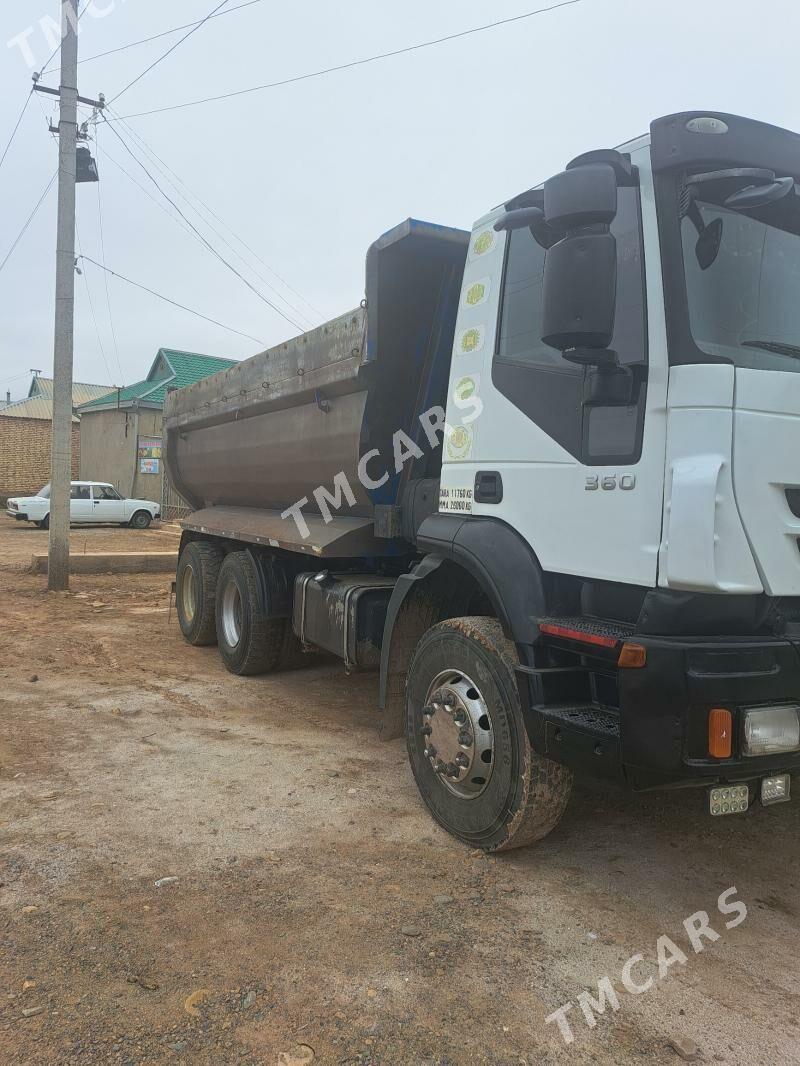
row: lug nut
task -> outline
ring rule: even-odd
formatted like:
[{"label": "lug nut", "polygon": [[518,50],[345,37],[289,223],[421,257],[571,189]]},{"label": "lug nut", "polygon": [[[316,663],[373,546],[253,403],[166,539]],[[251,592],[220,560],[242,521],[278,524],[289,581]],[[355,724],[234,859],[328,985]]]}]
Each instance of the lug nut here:
[{"label": "lug nut", "polygon": [[429,744],[427,748],[425,749],[424,754],[426,758],[433,759],[436,757],[437,752],[434,746]]},{"label": "lug nut", "polygon": [[434,705],[428,705],[423,708],[423,714],[430,717],[434,715],[436,708]]},{"label": "lug nut", "polygon": [[459,726],[464,726],[467,721],[467,717],[463,710],[459,709],[453,715],[453,719],[455,723]]},{"label": "lug nut", "polygon": [[459,745],[464,747],[468,747],[472,746],[473,741],[470,733],[466,731],[462,731],[459,735],[458,740]]},{"label": "lug nut", "polygon": [[435,771],[440,774],[444,773],[446,769],[445,763],[441,760],[437,760],[434,767]]},{"label": "lug nut", "polygon": [[446,769],[447,776],[451,778],[457,778],[459,775],[459,767],[454,763],[449,763]]},{"label": "lug nut", "polygon": [[462,769],[466,769],[469,765],[469,760],[467,756],[463,753],[459,753],[456,757],[455,762],[458,767]]},{"label": "lug nut", "polygon": [[420,732],[422,736],[428,736],[432,734],[432,726],[426,724],[421,727]]}]

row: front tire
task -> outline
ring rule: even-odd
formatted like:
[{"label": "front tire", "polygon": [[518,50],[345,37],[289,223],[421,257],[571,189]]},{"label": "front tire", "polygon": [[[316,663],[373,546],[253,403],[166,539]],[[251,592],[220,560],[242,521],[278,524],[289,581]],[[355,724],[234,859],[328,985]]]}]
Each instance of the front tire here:
[{"label": "front tire", "polygon": [[221,549],[212,544],[201,541],[193,541],[186,546],[180,556],[176,577],[176,606],[180,627],[185,638],[191,645],[204,646],[217,643],[215,607],[218,578],[224,555]]},{"label": "front tire", "polygon": [[560,820],[570,796],[572,777],[571,771],[533,751],[526,731],[514,671],[518,661],[514,644],[506,639],[498,622],[492,618],[470,617],[446,621],[431,628],[418,643],[409,670],[407,687],[406,732],[408,753],[417,786],[433,817],[451,834],[470,845],[488,851],[501,851],[528,845],[546,836]]},{"label": "front tire", "polygon": [[271,672],[281,665],[290,644],[289,619],[267,615],[259,588],[259,579],[250,555],[245,550],[227,554],[220,570],[216,599],[216,626],[219,651],[227,671],[240,676]]},{"label": "front tire", "polygon": [[135,513],[131,518],[129,524],[131,528],[142,530],[148,529],[152,521],[152,517],[149,512],[141,510]]},{"label": "front tire", "polygon": [[50,517],[49,512],[41,521],[36,524],[43,530],[49,530],[50,526]]}]

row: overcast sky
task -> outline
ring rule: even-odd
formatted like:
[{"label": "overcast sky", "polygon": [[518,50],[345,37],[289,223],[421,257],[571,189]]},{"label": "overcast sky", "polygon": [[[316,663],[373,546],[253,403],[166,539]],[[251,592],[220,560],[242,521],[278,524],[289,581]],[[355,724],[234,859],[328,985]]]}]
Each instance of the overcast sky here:
[{"label": "overcast sky", "polygon": [[[276,289],[315,323],[351,309],[363,296],[364,254],[374,238],[408,216],[466,228],[488,208],[557,171],[573,156],[588,149],[613,146],[645,131],[653,117],[690,108],[725,110],[800,130],[797,80],[798,0],[775,0],[759,7],[750,0],[583,0],[573,6],[381,62],[234,99],[130,120],[130,124],[177,176],[230,226],[214,225]],[[122,116],[302,74],[531,11],[549,0],[406,0],[402,5],[363,0],[307,0],[299,5],[263,0],[205,25],[113,105]],[[106,263],[118,272],[270,345],[299,331],[264,303],[124,175],[105,152],[159,200],[161,196],[110,130],[101,128],[96,153],[99,159]],[[244,358],[261,348],[257,345],[109,278],[110,315],[102,272],[84,267],[101,339],[94,327],[84,277],[77,278],[75,380],[123,385],[142,379],[160,346]],[[0,277],[0,394],[25,395],[30,367],[51,374],[56,194],[54,187]],[[56,168],[56,143],[45,127],[56,103],[46,97],[32,100],[0,174],[0,263]],[[4,44],[32,27],[27,41],[40,68],[51,53],[38,19],[59,14],[57,0],[3,0],[0,10],[0,155],[30,88],[30,71],[20,48]],[[83,17],[79,51],[84,58],[200,18],[216,7],[214,0],[116,0],[105,18]],[[181,33],[80,65],[80,94],[114,96],[180,37]],[[80,185],[78,189],[78,234],[85,254],[100,261],[97,185]],[[152,173],[226,258],[245,269],[148,162]],[[237,243],[231,230],[313,306],[314,311]],[[304,324],[255,274],[246,273],[255,288]],[[140,159],[145,152],[124,126],[121,134]],[[97,12],[110,8],[113,0],[95,0]]]}]

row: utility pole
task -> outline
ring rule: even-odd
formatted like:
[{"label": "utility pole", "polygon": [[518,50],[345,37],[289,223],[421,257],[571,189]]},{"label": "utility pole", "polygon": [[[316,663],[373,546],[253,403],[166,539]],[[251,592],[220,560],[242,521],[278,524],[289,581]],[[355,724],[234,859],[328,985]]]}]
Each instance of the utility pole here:
[{"label": "utility pole", "polygon": [[50,590],[63,591],[69,588],[69,544],[70,488],[72,472],[72,402],[74,327],[76,178],[77,166],[77,106],[79,101],[103,107],[103,102],[87,101],[77,95],[78,68],[77,0],[63,0],[60,86],[57,90],[38,85],[38,76],[34,76],[34,90],[60,97],[58,203],[54,361],[48,585]]},{"label": "utility pole", "polygon": [[49,590],[62,591],[69,588],[69,547],[70,489],[72,473],[72,396],[74,329],[76,173],[78,78],[77,0],[65,0],[62,6],[62,32],[60,86],[59,156],[54,363],[48,585]]}]

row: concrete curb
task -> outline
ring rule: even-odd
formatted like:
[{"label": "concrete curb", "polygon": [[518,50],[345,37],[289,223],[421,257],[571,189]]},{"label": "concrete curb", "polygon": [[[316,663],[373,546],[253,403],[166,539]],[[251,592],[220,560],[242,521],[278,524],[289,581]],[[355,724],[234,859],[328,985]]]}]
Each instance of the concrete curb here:
[{"label": "concrete curb", "polygon": [[[178,555],[177,551],[158,552],[96,553],[70,554],[70,574],[102,574],[175,573],[177,567]],[[48,570],[48,554],[33,554],[29,571],[34,574],[46,574]]]}]

